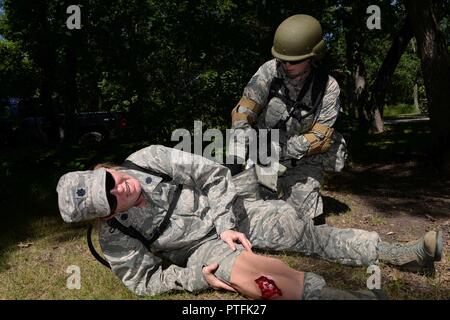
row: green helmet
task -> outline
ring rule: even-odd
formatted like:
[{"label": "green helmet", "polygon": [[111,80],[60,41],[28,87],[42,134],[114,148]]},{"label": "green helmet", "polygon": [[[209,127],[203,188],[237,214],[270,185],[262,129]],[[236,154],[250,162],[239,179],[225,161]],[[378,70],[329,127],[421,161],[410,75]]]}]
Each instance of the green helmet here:
[{"label": "green helmet", "polygon": [[302,14],[297,14],[285,19],[278,27],[275,33],[273,44],[271,51],[274,57],[284,61],[297,61],[309,58],[318,59],[322,58],[325,52],[325,43],[322,37],[322,29],[318,20],[311,16]]}]

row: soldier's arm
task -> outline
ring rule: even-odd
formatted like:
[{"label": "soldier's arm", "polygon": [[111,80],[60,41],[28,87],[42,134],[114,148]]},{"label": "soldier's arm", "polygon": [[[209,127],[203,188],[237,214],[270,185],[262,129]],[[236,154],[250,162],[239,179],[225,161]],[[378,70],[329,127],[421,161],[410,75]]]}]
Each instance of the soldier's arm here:
[{"label": "soldier's arm", "polygon": [[152,169],[171,176],[176,183],[195,187],[199,189],[208,196],[210,208],[216,230],[219,235],[226,230],[234,229],[235,225],[235,219],[231,209],[236,196],[236,192],[229,169],[215,162],[201,156],[166,147],[159,145],[152,145],[134,153],[127,158],[142,167]]},{"label": "soldier's arm", "polygon": [[184,268],[174,265],[172,265],[165,269],[161,268],[162,260],[154,255],[148,250],[143,245],[139,240],[126,236],[119,231],[109,232],[109,227],[103,224],[101,229],[100,244],[104,255],[114,273],[128,289],[138,295],[155,295],[177,290],[185,290],[192,292],[208,288],[209,286],[203,276],[201,264]]},{"label": "soldier's arm", "polygon": [[276,73],[276,65],[275,58],[263,64],[252,77],[246,86],[243,93],[242,97],[232,111],[231,115],[232,117],[232,128],[243,128],[251,126],[255,123],[258,116],[267,101],[271,82]]},{"label": "soldier's arm", "polygon": [[340,109],[340,104],[339,97],[340,91],[338,83],[334,78],[330,76],[325,93],[323,98],[322,107],[316,122],[309,132],[293,136],[288,139],[286,146],[286,155],[292,158],[301,159],[302,157],[325,152],[331,147],[332,141],[333,127],[337,119]]}]

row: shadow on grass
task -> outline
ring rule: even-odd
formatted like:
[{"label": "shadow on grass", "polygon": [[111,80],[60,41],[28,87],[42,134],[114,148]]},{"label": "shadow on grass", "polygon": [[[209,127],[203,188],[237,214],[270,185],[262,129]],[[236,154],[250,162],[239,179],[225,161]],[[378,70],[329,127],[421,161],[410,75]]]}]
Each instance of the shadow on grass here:
[{"label": "shadow on grass", "polygon": [[379,166],[373,166],[362,169],[355,167],[350,168],[337,178],[335,176],[328,184],[328,190],[347,193],[357,195],[372,206],[387,215],[394,215],[401,211],[406,212],[413,216],[423,216],[427,214],[435,218],[441,218],[445,219],[450,217],[450,181],[438,173],[433,172],[430,168],[424,167],[417,163],[411,162],[412,163],[387,165]]},{"label": "shadow on grass", "polygon": [[431,139],[429,122],[416,122],[412,123],[399,123],[391,125],[385,125],[385,132],[371,135],[354,131],[350,132],[344,132],[348,145],[348,161],[360,164],[387,163],[400,162],[414,160],[431,164],[433,159],[429,156],[431,149]]},{"label": "shadow on grass", "polygon": [[[365,196],[371,204],[387,214],[394,214],[398,212],[394,207],[413,208],[411,214],[421,215],[426,213],[438,217],[449,217],[450,182],[431,166],[432,161],[427,156],[429,149],[429,123],[404,123],[388,126],[385,133],[377,135],[363,135],[356,132],[342,130],[348,141],[351,166],[347,166],[342,174],[333,176],[327,184],[327,189]],[[99,162],[111,162],[120,163],[131,153],[150,144],[144,141],[135,143],[117,142],[111,144],[62,146],[55,148],[32,146],[3,148],[0,153],[0,177],[3,187],[0,203],[2,224],[0,224],[0,263],[9,248],[17,246],[19,242],[63,232],[69,232],[57,240],[71,239],[70,231],[77,227],[64,224],[60,218],[57,205],[56,184],[61,175],[69,171],[90,169]],[[324,212],[330,214],[342,214],[350,209],[346,204],[329,197],[324,197]]]},{"label": "shadow on grass", "polygon": [[428,122],[417,122],[415,123],[400,123],[386,127],[386,132],[376,135],[365,135],[353,133],[347,139],[349,147],[349,158],[348,165],[341,174],[332,176],[327,180],[327,190],[352,194],[360,196],[368,203],[387,215],[395,215],[401,210],[411,215],[420,216],[427,214],[437,218],[450,218],[450,179],[436,168],[430,154],[431,136]]},{"label": "shadow on grass", "polygon": [[326,215],[338,215],[343,214],[349,211],[350,211],[350,207],[346,204],[334,198],[328,196],[322,195],[323,207],[323,213]]}]

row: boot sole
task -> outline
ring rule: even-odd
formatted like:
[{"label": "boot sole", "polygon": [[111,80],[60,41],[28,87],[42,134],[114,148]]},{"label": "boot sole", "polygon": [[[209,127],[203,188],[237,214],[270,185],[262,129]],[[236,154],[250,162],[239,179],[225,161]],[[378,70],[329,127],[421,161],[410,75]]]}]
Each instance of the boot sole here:
[{"label": "boot sole", "polygon": [[416,272],[422,274],[426,276],[433,276],[436,272],[434,264],[435,261],[439,261],[442,259],[443,245],[443,238],[442,231],[440,230],[436,232],[435,243],[436,241],[435,248],[435,252],[433,260],[429,260],[425,262],[422,266],[418,265],[414,262],[409,263],[400,268],[405,271]]},{"label": "boot sole", "polygon": [[440,229],[436,234],[436,250],[434,258],[434,261],[439,261],[442,259],[443,245],[443,237],[442,232]]}]

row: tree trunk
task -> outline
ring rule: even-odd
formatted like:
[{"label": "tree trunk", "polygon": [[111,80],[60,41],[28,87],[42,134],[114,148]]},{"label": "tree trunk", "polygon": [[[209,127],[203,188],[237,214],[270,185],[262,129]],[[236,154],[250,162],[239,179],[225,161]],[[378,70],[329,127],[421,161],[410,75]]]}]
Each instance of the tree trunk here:
[{"label": "tree trunk", "polygon": [[68,44],[65,51],[66,58],[66,70],[64,92],[64,98],[63,96],[66,123],[65,124],[65,138],[66,142],[75,142],[78,134],[77,129],[77,125],[75,117],[75,114],[78,110],[79,101],[78,97],[77,72],[77,49],[80,44],[78,40],[79,39],[77,30],[73,30],[67,40]]},{"label": "tree trunk", "polygon": [[413,30],[417,40],[419,56],[421,60],[421,66],[428,102],[428,107],[431,125],[432,141],[432,152],[437,163],[439,165],[450,171],[449,161],[450,159],[450,110],[449,106],[450,96],[450,59],[445,38],[438,26],[432,0],[425,0],[421,1],[407,0],[405,4],[408,13],[411,19]]},{"label": "tree trunk", "polygon": [[[55,144],[59,142],[59,131],[58,124],[57,109],[52,97],[54,91],[55,69],[56,52],[55,52],[54,47],[47,38],[38,39],[42,44],[39,48],[35,58],[36,60],[36,64],[41,70],[41,81],[39,87],[39,101],[45,116],[49,119],[50,125],[47,134],[48,142]],[[39,20],[43,22],[41,26],[43,34],[49,34],[50,26],[48,20],[48,4],[42,2],[38,8],[38,12]]]},{"label": "tree trunk", "polygon": [[353,9],[349,12],[344,11],[342,16],[344,31],[345,29],[346,54],[347,66],[351,73],[346,90],[348,92],[350,109],[352,110],[355,115],[355,119],[359,118],[360,130],[367,131],[368,119],[364,108],[367,98],[366,82],[365,77],[366,75],[364,62],[362,55],[364,43],[363,33],[361,29],[366,27],[362,24],[360,17],[364,15],[366,8],[355,0],[343,0],[344,7],[349,7]]},{"label": "tree trunk", "polygon": [[[414,106],[416,110],[420,110],[419,101],[418,76],[417,74],[414,81],[413,92]],[[412,39],[412,45],[413,51],[416,55],[417,53],[417,46],[415,38]]]},{"label": "tree trunk", "polygon": [[413,87],[413,92],[414,106],[416,110],[419,110],[418,92],[418,84],[416,79]]},{"label": "tree trunk", "polygon": [[356,59],[356,68],[354,76],[354,88],[352,96],[352,101],[356,107],[358,111],[358,115],[360,127],[362,130],[367,131],[368,123],[369,125],[368,119],[369,121],[368,115],[365,110],[365,107],[367,103],[367,97],[366,82],[365,78],[366,74],[364,61],[361,57],[360,51],[356,49],[355,53]]},{"label": "tree trunk", "polygon": [[376,133],[380,133],[384,131],[383,121],[382,119],[386,90],[390,83],[394,72],[402,55],[411,39],[413,34],[409,19],[407,16],[405,22],[400,31],[394,40],[378,72],[377,77],[372,87],[371,93],[371,97],[367,112],[369,116],[370,126],[370,131]]}]

